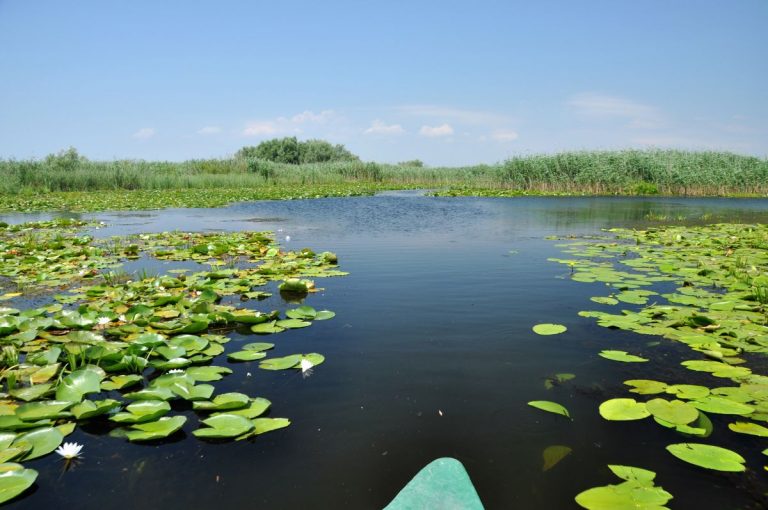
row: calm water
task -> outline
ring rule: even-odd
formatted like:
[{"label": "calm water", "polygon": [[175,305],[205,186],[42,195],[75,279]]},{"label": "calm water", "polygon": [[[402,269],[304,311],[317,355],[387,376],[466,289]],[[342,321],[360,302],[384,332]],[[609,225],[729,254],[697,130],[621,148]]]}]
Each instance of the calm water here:
[{"label": "calm water", "polygon": [[[687,351],[664,339],[659,347],[669,364],[649,363],[641,367],[602,360],[596,353],[605,348],[650,352],[645,345],[652,338],[598,328],[593,321],[576,316],[581,309],[602,309],[588,297],[605,294],[605,285],[569,282],[565,267],[545,260],[561,253],[545,236],[595,234],[608,227],[649,225],[649,215],[700,222],[768,220],[768,201],[717,199],[522,198],[514,199],[432,198],[405,191],[374,197],[238,204],[227,208],[89,214],[108,223],[108,227],[95,231],[98,236],[170,230],[274,230],[287,249],[335,250],[348,277],[316,280],[326,291],[308,298],[307,305],[335,310],[337,318],[268,338],[276,343],[275,355],[317,351],[328,358],[311,376],[258,370],[255,364],[226,364],[236,372],[215,384],[218,392],[239,391],[273,401],[272,416],[290,417],[292,426],[247,442],[208,444],[190,436],[198,421],[191,411],[184,435],[174,442],[157,445],[132,445],[105,435],[103,430],[80,428],[69,439],[85,444],[85,461],[63,474],[60,459],[49,456],[26,464],[39,471],[38,488],[8,508],[163,509],[226,508],[382,508],[419,469],[437,457],[451,456],[462,460],[487,508],[552,509],[576,507],[572,497],[589,487],[617,482],[604,465],[624,463],[657,471],[657,483],[675,495],[671,508],[764,508],[753,496],[768,491],[759,452],[767,445],[726,431],[726,421],[712,415],[716,430],[707,442],[735,448],[747,457],[752,474],[724,475],[686,465],[665,452],[664,446],[682,439],[649,420],[627,423],[605,422],[596,411],[602,400],[627,394],[621,381],[632,378],[691,378],[678,364]],[[542,449],[556,444],[572,446],[574,452],[549,472],[542,473]],[[555,400],[570,408],[573,422],[527,407],[527,400]],[[552,337],[536,336],[530,328],[539,321],[567,324],[568,333]],[[577,379],[547,392],[543,379],[559,372],[574,372]],[[288,305],[277,296],[257,305],[263,309],[283,309]],[[50,217],[46,215],[4,215],[0,219],[14,222]],[[233,334],[234,342],[255,341],[256,337]]]}]

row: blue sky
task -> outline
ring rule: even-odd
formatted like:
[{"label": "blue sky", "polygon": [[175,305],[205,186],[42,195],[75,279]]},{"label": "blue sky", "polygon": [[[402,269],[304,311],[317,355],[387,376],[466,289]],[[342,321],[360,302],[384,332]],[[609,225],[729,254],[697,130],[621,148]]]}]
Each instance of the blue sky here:
[{"label": "blue sky", "polygon": [[417,158],[434,165],[496,162],[513,155],[577,149],[604,149],[647,146],[727,150],[766,157],[768,151],[768,1],[647,0],[490,2],[310,1],[56,1],[0,0],[0,158],[41,157],[72,145],[92,159],[133,158],[178,160],[232,155],[239,147],[275,137],[321,138],[345,145],[364,159],[393,162]]}]

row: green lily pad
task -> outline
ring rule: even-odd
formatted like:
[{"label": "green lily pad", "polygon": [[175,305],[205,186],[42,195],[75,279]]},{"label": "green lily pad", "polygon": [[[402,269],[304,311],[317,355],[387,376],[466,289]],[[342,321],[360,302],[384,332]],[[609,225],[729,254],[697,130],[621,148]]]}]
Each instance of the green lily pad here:
[{"label": "green lily pad", "polygon": [[626,353],[628,352],[617,350],[602,350],[598,355],[602,357],[611,360],[621,362],[647,362],[648,360],[644,358],[637,356]]},{"label": "green lily pad", "polygon": [[47,427],[34,430],[30,432],[18,436],[13,444],[26,443],[33,445],[31,451],[25,456],[23,460],[31,460],[49,454],[62,444],[64,437],[60,431],[53,427]]},{"label": "green lily pad", "polygon": [[633,399],[629,398],[615,398],[603,402],[599,407],[599,413],[605,419],[611,421],[629,421],[647,418],[651,414],[647,409],[645,403],[639,403]]},{"label": "green lily pad", "polygon": [[61,401],[80,402],[86,394],[93,393],[97,393],[101,391],[100,383],[103,378],[103,373],[92,368],[87,367],[75,371],[63,378],[56,391],[56,400]]},{"label": "green lily pad", "polygon": [[258,334],[271,334],[283,332],[284,328],[277,326],[276,323],[278,321],[272,321],[270,322],[266,322],[261,324],[257,324],[251,327],[251,331]]},{"label": "green lily pad", "polygon": [[538,409],[552,413],[561,415],[571,419],[570,415],[567,409],[563,406],[557,403],[549,401],[532,401],[527,404]]},{"label": "green lily pad", "polygon": [[120,403],[118,401],[111,399],[103,399],[105,400],[94,401],[86,400],[72,407],[71,411],[77,420],[82,420],[105,414],[106,414],[120,407]]},{"label": "green lily pad", "polygon": [[[247,407],[240,409],[224,411],[228,414],[232,414],[245,417],[245,418],[252,419],[259,417],[268,410],[271,405],[271,401],[258,397],[252,399]],[[219,414],[223,414],[221,413],[214,413],[214,415]]]},{"label": "green lily pad", "polygon": [[166,438],[177,431],[183,426],[187,419],[185,416],[175,416],[171,417],[163,417],[153,422],[132,425],[130,429],[125,434],[128,440],[137,442],[154,440]]},{"label": "green lily pad", "polygon": [[560,334],[568,330],[567,329],[566,326],[558,324],[544,323],[533,326],[532,330],[537,334],[546,336]]},{"label": "green lily pad", "polygon": [[314,320],[319,321],[332,319],[336,315],[335,312],[327,310],[322,310],[317,312],[316,317],[315,315]]},{"label": "green lily pad", "polygon": [[266,357],[268,355],[263,352],[248,350],[241,350],[243,351],[232,352],[227,355],[227,359],[231,361],[241,361],[245,362],[258,360]]},{"label": "green lily pad", "polygon": [[300,364],[302,357],[298,354],[277,358],[272,358],[261,361],[258,368],[269,370],[283,370],[293,368]]},{"label": "green lily pad", "polygon": [[199,401],[193,402],[193,409],[201,411],[223,411],[241,409],[249,405],[250,399],[248,396],[241,393],[234,392],[219,394],[211,401]]},{"label": "green lily pad", "polygon": [[4,463],[0,465],[0,504],[10,500],[14,498],[32,486],[38,476],[38,472],[32,469],[24,469],[20,464],[14,464]]},{"label": "green lily pad", "polygon": [[198,429],[192,432],[196,437],[216,439],[225,438],[233,438],[247,433],[254,429],[254,425],[251,420],[241,416],[225,413],[213,416],[201,421],[208,427]]},{"label": "green lily pad", "polygon": [[231,374],[232,370],[226,367],[212,366],[200,366],[198,367],[191,367],[186,369],[186,373],[196,381],[205,382],[209,382],[221,380],[224,375]]},{"label": "green lily pad", "polygon": [[168,402],[160,400],[141,400],[130,404],[126,407],[124,412],[118,412],[109,419],[118,423],[126,423],[133,424],[142,423],[150,421],[154,421],[168,413],[171,408]]},{"label": "green lily pad", "polygon": [[545,472],[551,469],[572,452],[572,448],[562,445],[552,445],[545,448],[542,454],[543,462],[542,471]]},{"label": "green lily pad", "polygon": [[286,329],[298,329],[308,327],[311,325],[311,322],[305,321],[298,319],[285,319],[276,321],[275,326]]},{"label": "green lily pad", "polygon": [[745,459],[737,453],[727,449],[710,445],[695,443],[681,443],[667,446],[666,449],[674,456],[686,462],[708,469],[730,472],[740,472],[746,470],[745,464]]},{"label": "green lily pad", "polygon": [[677,425],[686,425],[696,420],[699,413],[695,407],[688,403],[678,400],[669,401],[659,398],[650,400],[646,404],[646,409],[655,417],[670,423]]},{"label": "green lily pad", "polygon": [[634,380],[630,380],[624,381],[624,384],[633,387],[629,391],[633,393],[646,395],[664,393],[667,389],[667,384],[660,381],[636,379]]},{"label": "green lily pad", "polygon": [[684,384],[669,385],[665,391],[676,396],[681,399],[688,400],[696,400],[708,396],[710,393],[710,389],[704,386]]},{"label": "green lily pad", "polygon": [[42,402],[33,402],[21,405],[15,411],[16,416],[25,421],[34,421],[44,419],[56,419],[64,411],[74,404],[68,401],[44,401]]},{"label": "green lily pad", "polygon": [[117,390],[132,386],[143,381],[143,377],[135,374],[130,374],[128,375],[116,375],[101,383],[101,388],[108,391],[113,390]]},{"label": "green lily pad", "polygon": [[757,436],[762,437],[768,437],[768,428],[755,423],[749,422],[737,422],[728,424],[729,429],[735,432],[745,434]]},{"label": "green lily pad", "polygon": [[691,401],[691,405],[702,411],[717,414],[748,415],[754,412],[754,407],[735,401],[725,398],[711,395],[700,399]]}]

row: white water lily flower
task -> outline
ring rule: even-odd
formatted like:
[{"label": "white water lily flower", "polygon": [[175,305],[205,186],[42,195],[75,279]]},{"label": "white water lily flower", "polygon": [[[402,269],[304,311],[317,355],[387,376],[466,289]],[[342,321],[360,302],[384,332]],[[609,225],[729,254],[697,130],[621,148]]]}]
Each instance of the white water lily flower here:
[{"label": "white water lily flower", "polygon": [[83,446],[77,443],[72,442],[72,443],[65,442],[54,451],[66,460],[71,460],[79,456]]},{"label": "white water lily flower", "polygon": [[111,321],[110,317],[102,316],[97,318],[97,323],[100,325],[106,325],[110,323]]},{"label": "white water lily flower", "polygon": [[172,369],[168,371],[168,374],[183,374],[186,372],[182,369]]},{"label": "white water lily flower", "polygon": [[288,242],[290,242],[291,238],[291,236],[290,235],[286,235],[285,237],[285,241]]},{"label": "white water lily flower", "polygon": [[307,371],[311,370],[314,365],[311,361],[305,358],[301,360],[300,365],[300,366],[302,373],[306,373]]}]

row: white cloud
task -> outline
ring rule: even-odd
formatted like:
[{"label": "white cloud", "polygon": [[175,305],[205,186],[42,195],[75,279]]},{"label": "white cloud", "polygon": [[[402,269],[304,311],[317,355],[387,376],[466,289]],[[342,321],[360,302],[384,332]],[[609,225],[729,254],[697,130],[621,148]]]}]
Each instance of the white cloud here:
[{"label": "white cloud", "polygon": [[246,126],[242,133],[243,135],[248,136],[254,136],[271,135],[275,134],[279,132],[278,128],[275,122],[269,121],[257,121],[255,122],[249,122]]},{"label": "white cloud", "polygon": [[597,118],[616,118],[628,121],[628,127],[644,129],[654,129],[663,127],[665,120],[663,113],[656,107],[636,102],[625,98],[591,93],[584,93],[573,97],[566,103],[580,115]]},{"label": "white cloud", "polygon": [[492,133],[491,137],[495,140],[501,142],[508,142],[516,140],[519,138],[519,134],[515,131],[506,129],[497,130]]},{"label": "white cloud", "polygon": [[146,127],[140,129],[134,133],[133,133],[132,137],[138,139],[148,139],[152,137],[156,134],[156,130],[153,128]]},{"label": "white cloud", "polygon": [[428,126],[426,125],[422,126],[419,132],[422,135],[428,137],[438,137],[449,136],[453,134],[454,132],[453,128],[448,124],[446,123],[439,126]]},{"label": "white cloud", "polygon": [[401,125],[397,124],[387,125],[382,121],[377,119],[371,122],[371,126],[364,131],[364,134],[385,135],[399,135],[405,133],[405,131]]},{"label": "white cloud", "polygon": [[216,126],[205,126],[197,131],[197,134],[205,135],[209,135],[216,134],[220,133],[222,130],[220,127]]},{"label": "white cloud", "polygon": [[308,110],[302,112],[289,117],[282,116],[267,120],[257,120],[248,122],[243,130],[241,134],[245,136],[252,136],[254,137],[274,135],[299,134],[304,132],[304,128],[312,129],[312,127],[325,126],[341,119],[333,110],[324,110],[318,113]]},{"label": "white cloud", "polygon": [[335,116],[335,112],[332,110],[324,110],[317,114],[310,110],[306,110],[303,112],[295,115],[291,117],[290,122],[295,124],[314,123],[324,123],[331,119]]},{"label": "white cloud", "polygon": [[479,125],[496,124],[508,122],[513,119],[505,115],[481,110],[472,110],[441,106],[433,105],[404,105],[394,108],[398,112],[409,115],[423,117],[430,117],[444,119],[449,119],[459,123]]}]

